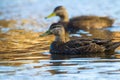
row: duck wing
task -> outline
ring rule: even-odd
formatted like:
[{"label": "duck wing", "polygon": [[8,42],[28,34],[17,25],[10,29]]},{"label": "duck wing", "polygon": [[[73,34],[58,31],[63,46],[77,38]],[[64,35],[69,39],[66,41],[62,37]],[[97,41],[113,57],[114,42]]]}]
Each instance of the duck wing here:
[{"label": "duck wing", "polygon": [[65,43],[59,43],[55,42],[53,43],[54,45],[54,49],[51,49],[50,51],[51,53],[55,53],[70,54],[84,54],[95,53],[104,52],[105,50],[104,46],[100,45],[97,44],[90,41],[83,41],[77,40],[73,40]]},{"label": "duck wing", "polygon": [[69,27],[71,27],[83,29],[97,28],[102,28],[112,26],[112,25],[114,22],[114,20],[109,18],[110,17],[106,17],[92,16],[80,16],[72,18],[71,18],[69,23]]},{"label": "duck wing", "polygon": [[115,49],[120,46],[120,42],[112,42],[112,39],[108,40],[102,39],[93,39],[93,42],[99,45],[101,45],[105,47],[105,52],[114,52]]},{"label": "duck wing", "polygon": [[106,44],[103,45],[106,47],[105,53],[106,52],[114,52],[114,50],[120,46],[120,42],[110,42]]},{"label": "duck wing", "polygon": [[51,54],[52,53],[59,54],[84,54],[82,55],[88,54],[101,53],[105,52],[109,53],[110,52],[114,52],[115,49],[120,46],[120,42],[112,42],[112,40],[98,39],[92,39],[82,38],[80,39],[72,40],[65,43],[63,43],[53,42],[51,46],[53,47],[50,49]]}]

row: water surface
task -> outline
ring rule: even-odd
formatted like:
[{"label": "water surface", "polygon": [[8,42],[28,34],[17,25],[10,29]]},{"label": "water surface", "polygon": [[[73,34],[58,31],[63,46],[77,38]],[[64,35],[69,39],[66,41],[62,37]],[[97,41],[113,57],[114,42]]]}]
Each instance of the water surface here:
[{"label": "water surface", "polygon": [[70,18],[74,16],[83,15],[89,15],[108,16],[116,20],[115,21],[115,22],[111,28],[96,30],[89,30],[85,32],[81,30],[75,34],[70,35],[73,36],[86,37],[93,38],[112,39],[112,41],[120,41],[120,24],[119,26],[120,18],[120,7],[119,9],[120,1],[118,0],[114,0],[116,1],[110,0],[98,0],[100,1],[95,0],[89,1],[91,0],[76,0],[72,1],[68,0],[55,0],[51,2],[50,0],[16,0],[2,0],[0,3],[0,80],[44,80],[97,80],[119,80],[120,72],[120,47],[118,47],[115,51],[115,53],[110,54],[100,53],[92,55],[87,55],[83,56],[79,55],[51,55],[49,52],[49,46],[54,39],[53,35],[45,37],[39,37],[40,33],[41,34],[48,29],[49,25],[54,22],[57,22],[59,18],[57,17],[45,20],[44,17],[51,13],[56,6],[61,5],[65,6],[69,12],[69,16]]}]

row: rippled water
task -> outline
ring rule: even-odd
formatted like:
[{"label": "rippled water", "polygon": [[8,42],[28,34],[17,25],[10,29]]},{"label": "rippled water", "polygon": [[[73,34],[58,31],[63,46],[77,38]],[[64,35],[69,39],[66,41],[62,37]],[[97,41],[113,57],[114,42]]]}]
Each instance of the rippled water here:
[{"label": "rippled water", "polygon": [[59,5],[64,5],[67,9],[69,13],[70,18],[71,17],[79,15],[93,15],[108,16],[116,20],[113,26],[113,27],[105,29],[97,30],[89,30],[85,32],[81,30],[75,34],[70,35],[72,36],[87,37],[93,38],[112,39],[114,40],[112,41],[120,41],[120,24],[119,26],[120,18],[120,7],[119,9],[120,1],[118,0],[114,0],[116,1],[110,0],[98,0],[100,1],[95,0],[89,1],[91,0],[75,0],[71,2],[70,0],[55,0],[51,2],[51,0],[11,0],[2,0],[0,3],[0,80],[54,80],[119,80],[120,72],[120,47],[116,49],[115,53],[108,55],[103,53],[101,54],[87,55],[83,56],[79,55],[51,55],[49,52],[49,47],[50,43],[54,40],[54,36],[53,35],[45,37],[40,37],[38,36],[46,30],[47,30],[50,24],[57,21],[59,19],[56,17],[46,20],[45,21],[44,17],[51,13],[54,8]]}]

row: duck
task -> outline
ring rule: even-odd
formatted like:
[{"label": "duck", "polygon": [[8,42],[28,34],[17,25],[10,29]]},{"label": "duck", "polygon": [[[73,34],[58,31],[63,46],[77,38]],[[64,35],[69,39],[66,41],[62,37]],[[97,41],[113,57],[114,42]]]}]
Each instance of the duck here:
[{"label": "duck", "polygon": [[55,40],[51,43],[50,48],[50,53],[53,54],[74,55],[80,55],[78,54],[83,55],[91,54],[100,53],[109,53],[114,52],[115,49],[120,46],[120,42],[112,42],[112,40],[100,39],[94,39],[96,38],[92,39],[84,38],[74,39],[72,40],[68,39],[69,37],[68,33],[66,36],[66,32],[65,29],[63,25],[56,24],[56,25],[49,26],[51,27],[44,33],[40,35],[41,37],[49,35],[53,35],[52,34],[55,36]]},{"label": "duck", "polygon": [[85,16],[86,15],[74,17],[70,19],[69,19],[67,10],[66,9],[64,6],[57,6],[53,11],[51,14],[44,18],[46,19],[56,16],[57,16],[61,19],[57,22],[60,23],[65,24],[70,32],[75,32],[79,30],[80,29],[86,30],[93,29],[100,29],[104,28],[111,27],[114,22],[114,19],[112,19],[108,17],[95,16],[91,15]]}]

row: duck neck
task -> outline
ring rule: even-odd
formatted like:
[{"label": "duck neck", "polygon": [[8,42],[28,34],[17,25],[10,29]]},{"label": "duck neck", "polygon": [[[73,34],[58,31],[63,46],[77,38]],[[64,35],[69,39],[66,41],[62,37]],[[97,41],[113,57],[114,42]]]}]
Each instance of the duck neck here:
[{"label": "duck neck", "polygon": [[69,35],[69,33],[67,31],[65,34],[65,41],[68,42],[70,40]]},{"label": "duck neck", "polygon": [[66,10],[63,14],[64,15],[59,16],[60,18],[60,22],[69,22],[68,12],[67,14]]},{"label": "duck neck", "polygon": [[56,36],[55,41],[59,42],[63,42],[64,44],[65,40],[65,37],[61,36]]},{"label": "duck neck", "polygon": [[69,38],[69,34],[67,33],[63,34],[62,34],[58,36],[56,36],[55,41],[64,43],[69,41],[70,39]]}]

